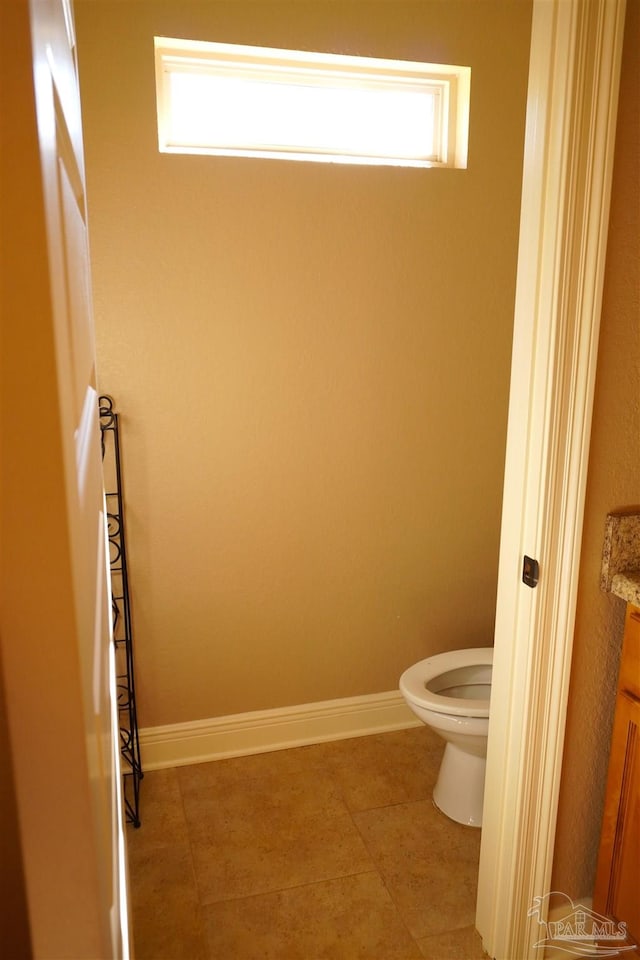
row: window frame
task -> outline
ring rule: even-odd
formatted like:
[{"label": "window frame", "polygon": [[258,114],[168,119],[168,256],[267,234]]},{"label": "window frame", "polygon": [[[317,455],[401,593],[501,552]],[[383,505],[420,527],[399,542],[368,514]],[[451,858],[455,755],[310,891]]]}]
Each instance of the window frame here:
[{"label": "window frame", "polygon": [[[470,67],[308,52],[203,41],[154,37],[159,151],[163,153],[254,157],[366,164],[385,164],[420,167],[452,167],[463,168],[467,166],[470,82]],[[370,92],[374,90],[424,92],[434,97],[434,152],[428,156],[417,157],[386,149],[375,153],[350,152],[321,144],[311,146],[292,143],[276,146],[257,143],[250,145],[221,140],[214,142],[196,138],[182,139],[172,134],[170,77],[175,73],[193,73],[197,75],[268,81],[270,85],[294,80],[296,86],[344,88]]]}]

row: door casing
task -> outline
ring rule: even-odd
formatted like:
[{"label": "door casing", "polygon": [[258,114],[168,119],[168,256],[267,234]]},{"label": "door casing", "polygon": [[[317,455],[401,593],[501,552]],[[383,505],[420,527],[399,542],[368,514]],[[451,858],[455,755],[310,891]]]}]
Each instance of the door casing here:
[{"label": "door casing", "polygon": [[[486,951],[497,960],[531,960],[538,955],[534,943],[541,938],[537,917],[527,915],[535,897],[550,891],[572,648],[607,234],[626,0],[534,0],[508,427],[496,618],[495,651],[476,921]],[[534,590],[521,581],[524,555],[540,561],[540,580]]]}]

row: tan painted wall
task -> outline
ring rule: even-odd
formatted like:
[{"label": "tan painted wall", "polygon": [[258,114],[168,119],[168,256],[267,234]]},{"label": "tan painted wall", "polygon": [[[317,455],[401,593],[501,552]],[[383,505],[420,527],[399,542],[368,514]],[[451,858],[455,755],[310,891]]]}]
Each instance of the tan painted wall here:
[{"label": "tan painted wall", "polygon": [[640,504],[640,58],[637,39],[640,34],[640,0],[628,0],[621,82],[610,221],[592,433],[567,728],[552,888],[576,897],[591,895],[593,889],[625,608],[625,602],[598,590],[606,513]]},{"label": "tan painted wall", "polygon": [[[78,0],[77,17],[87,160],[100,383],[122,410],[141,723],[146,726],[395,689],[401,671],[417,659],[450,648],[491,644],[493,631],[530,23],[529,0],[386,2],[182,2]],[[160,156],[156,149],[153,34],[471,65],[472,89],[469,170],[416,170],[222,158]]]}]

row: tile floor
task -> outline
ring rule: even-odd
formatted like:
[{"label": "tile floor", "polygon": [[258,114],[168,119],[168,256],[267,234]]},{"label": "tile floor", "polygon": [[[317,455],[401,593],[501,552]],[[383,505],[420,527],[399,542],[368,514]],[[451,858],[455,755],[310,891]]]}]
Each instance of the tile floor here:
[{"label": "tile floor", "polygon": [[135,957],[139,960],[411,960],[480,960],[484,955],[473,925],[480,831],[453,823],[435,809],[430,798],[444,745],[429,729],[419,728],[147,773],[141,787],[141,829],[127,828]]}]

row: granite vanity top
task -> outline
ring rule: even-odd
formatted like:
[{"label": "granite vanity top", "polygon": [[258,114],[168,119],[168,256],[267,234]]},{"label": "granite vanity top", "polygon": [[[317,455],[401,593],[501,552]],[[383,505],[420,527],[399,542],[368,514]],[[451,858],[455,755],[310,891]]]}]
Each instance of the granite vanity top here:
[{"label": "granite vanity top", "polygon": [[640,608],[640,512],[630,513],[609,513],[606,520],[600,588]]}]

